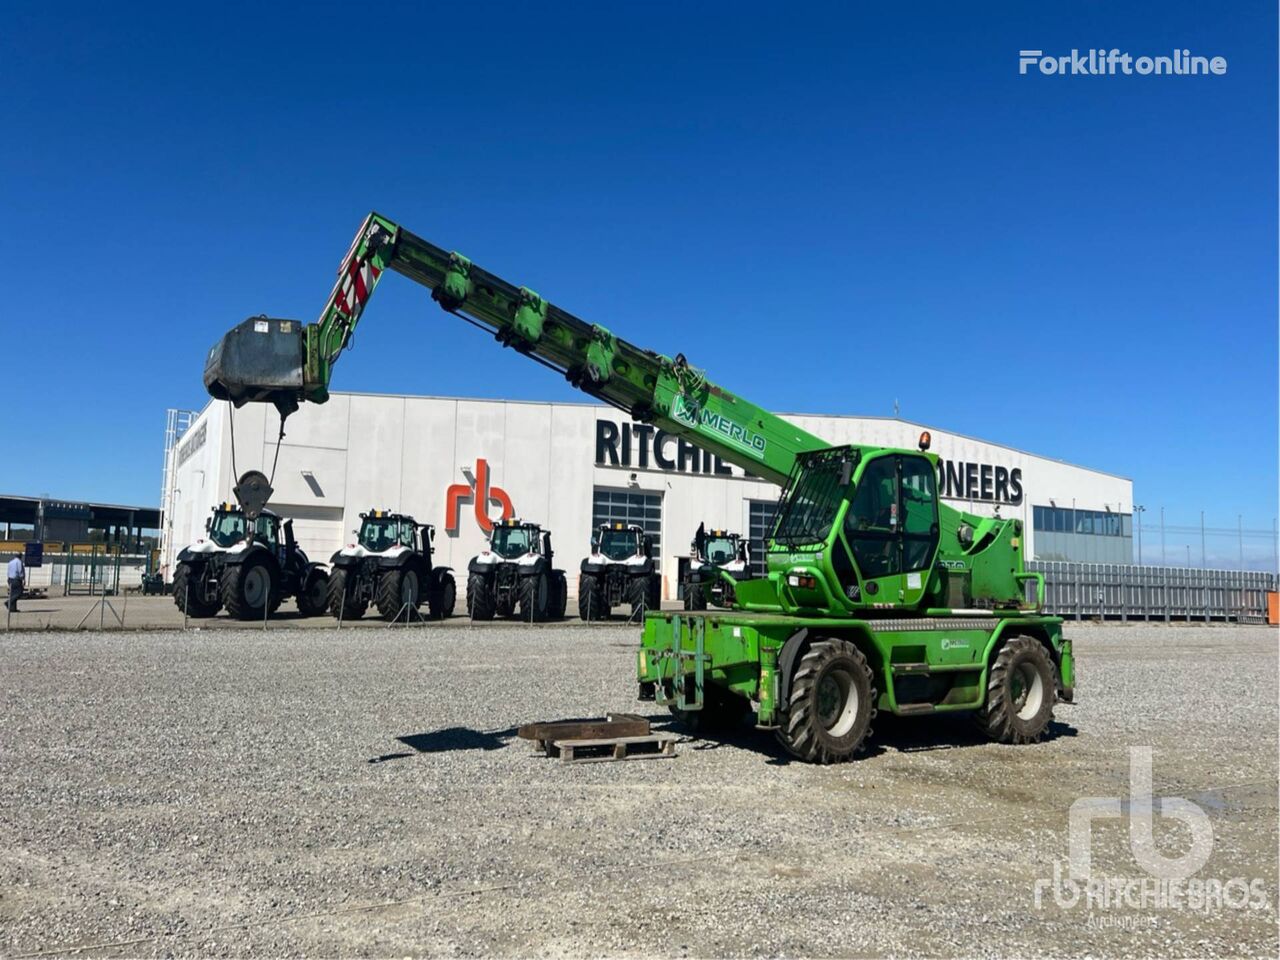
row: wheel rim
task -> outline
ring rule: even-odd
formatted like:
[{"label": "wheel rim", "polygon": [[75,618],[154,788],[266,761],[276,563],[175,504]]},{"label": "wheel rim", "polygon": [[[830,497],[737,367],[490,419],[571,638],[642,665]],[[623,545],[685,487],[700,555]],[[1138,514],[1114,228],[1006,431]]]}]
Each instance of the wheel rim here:
[{"label": "wheel rim", "polygon": [[836,666],[827,671],[818,681],[815,692],[817,718],[825,730],[833,737],[843,737],[851,731],[856,721],[859,708],[859,696],[851,671],[841,666]]},{"label": "wheel rim", "polygon": [[1018,664],[1012,672],[1010,680],[1010,694],[1017,717],[1023,720],[1029,720],[1036,716],[1040,710],[1044,699],[1044,683],[1040,673],[1032,663],[1024,661]]},{"label": "wheel rim", "polygon": [[417,574],[412,571],[407,571],[404,576],[401,583],[400,597],[402,604],[413,606],[417,605],[419,586]]},{"label": "wheel rim", "polygon": [[253,566],[244,577],[243,593],[246,604],[251,607],[259,607],[264,604],[268,586],[268,578],[265,569],[260,566]]}]

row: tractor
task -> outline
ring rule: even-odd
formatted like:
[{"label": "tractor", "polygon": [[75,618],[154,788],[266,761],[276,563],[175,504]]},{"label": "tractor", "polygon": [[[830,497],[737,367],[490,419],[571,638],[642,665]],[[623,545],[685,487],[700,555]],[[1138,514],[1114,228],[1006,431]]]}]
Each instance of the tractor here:
[{"label": "tractor", "polygon": [[467,609],[472,620],[488,621],[497,616],[510,617],[518,611],[520,619],[528,621],[555,621],[563,618],[567,601],[567,583],[564,571],[555,569],[550,531],[543,530],[540,525],[510,518],[494,523],[487,548],[470,561],[467,591]]},{"label": "tractor", "polygon": [[750,577],[749,542],[738,534],[721,529],[706,530],[704,524],[700,524],[692,542],[688,573],[684,585],[684,610],[705,610],[709,602],[723,608],[733,608],[736,594],[735,584]]},{"label": "tractor", "polygon": [[432,619],[444,619],[451,615],[455,606],[456,586],[451,569],[432,564],[434,526],[417,523],[412,516],[382,510],[373,510],[362,514],[356,542],[334,553],[327,602],[329,612],[338,619],[360,619],[372,604],[384,620],[394,621],[403,615],[408,619],[417,618],[419,605],[426,602]]},{"label": "tractor", "polygon": [[591,541],[591,554],[581,564],[578,599],[579,615],[585,621],[608,619],[614,607],[629,603],[632,617],[643,617],[645,611],[660,608],[661,582],[652,558],[652,539],[638,526],[615,523],[601,523]]},{"label": "tractor", "polygon": [[322,564],[312,563],[295,541],[291,520],[283,520],[276,514],[265,509],[254,521],[247,521],[243,510],[229,502],[216,506],[206,525],[207,536],[179,552],[172,590],[176,606],[192,617],[212,617],[225,607],[229,615],[239,620],[256,620],[275,612],[284,598],[293,596],[302,617],[323,613],[330,577]]}]

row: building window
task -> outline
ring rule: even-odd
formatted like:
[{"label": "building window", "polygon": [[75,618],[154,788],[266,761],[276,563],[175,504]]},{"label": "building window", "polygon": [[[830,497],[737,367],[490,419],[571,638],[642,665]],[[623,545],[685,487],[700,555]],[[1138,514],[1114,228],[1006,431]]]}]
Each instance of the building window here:
[{"label": "building window", "polygon": [[1132,535],[1130,517],[1113,512],[1062,508],[1047,506],[1033,506],[1033,529],[1037,531],[1071,533],[1093,536],[1128,537]]},{"label": "building window", "polygon": [[750,541],[751,577],[763,577],[765,573],[765,541],[772,527],[776,513],[777,502],[750,500],[749,506],[747,535]]},{"label": "building window", "polygon": [[603,523],[620,523],[639,526],[652,540],[655,568],[661,570],[661,518],[662,494],[638,491],[596,487],[594,491],[592,528],[593,532]]}]

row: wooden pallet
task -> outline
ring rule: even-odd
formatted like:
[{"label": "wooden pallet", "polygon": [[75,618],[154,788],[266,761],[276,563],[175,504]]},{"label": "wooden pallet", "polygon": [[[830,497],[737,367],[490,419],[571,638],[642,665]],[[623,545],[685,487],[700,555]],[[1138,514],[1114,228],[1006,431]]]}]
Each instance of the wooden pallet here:
[{"label": "wooden pallet", "polygon": [[649,721],[633,714],[609,714],[604,720],[578,720],[543,722],[523,725],[518,730],[518,736],[533,741],[534,750],[552,757],[554,741],[560,740],[614,739],[620,737],[646,736],[651,733]]},{"label": "wooden pallet", "polygon": [[547,754],[552,757],[557,753],[563,762],[588,762],[637,759],[675,756],[675,745],[680,737],[667,733],[656,733],[643,736],[626,736],[590,739],[557,740],[552,742]]}]

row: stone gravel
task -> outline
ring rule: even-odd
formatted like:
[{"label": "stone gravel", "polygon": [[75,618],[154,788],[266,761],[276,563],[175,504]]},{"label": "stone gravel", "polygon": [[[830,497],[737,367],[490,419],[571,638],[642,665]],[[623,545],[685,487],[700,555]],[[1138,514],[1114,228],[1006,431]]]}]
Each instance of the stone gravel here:
[{"label": "stone gravel", "polygon": [[[992,745],[975,736],[964,718],[877,721],[873,747],[857,762],[824,768],[789,761],[768,734],[745,729],[724,740],[685,740],[675,759],[574,765],[540,757],[513,734],[520,723],[633,710],[666,727],[666,713],[634,700],[635,628],[442,624],[406,629],[10,634],[0,645],[0,953],[99,956],[243,955],[475,956],[1040,956],[1277,956],[1277,631],[1264,627],[1068,625],[1080,666],[1076,705],[1059,706],[1051,739],[1025,748]],[[1130,746],[1153,747],[1155,794],[1191,798],[1209,814],[1216,844],[1201,876],[1261,878],[1269,901],[1264,909],[1102,911],[1033,903],[1034,884],[1067,856],[1067,808],[1079,797],[1127,795]],[[1141,879],[1121,823],[1112,820],[1095,828],[1094,871]],[[1158,824],[1158,845],[1170,856],[1185,848],[1185,832]]]}]

